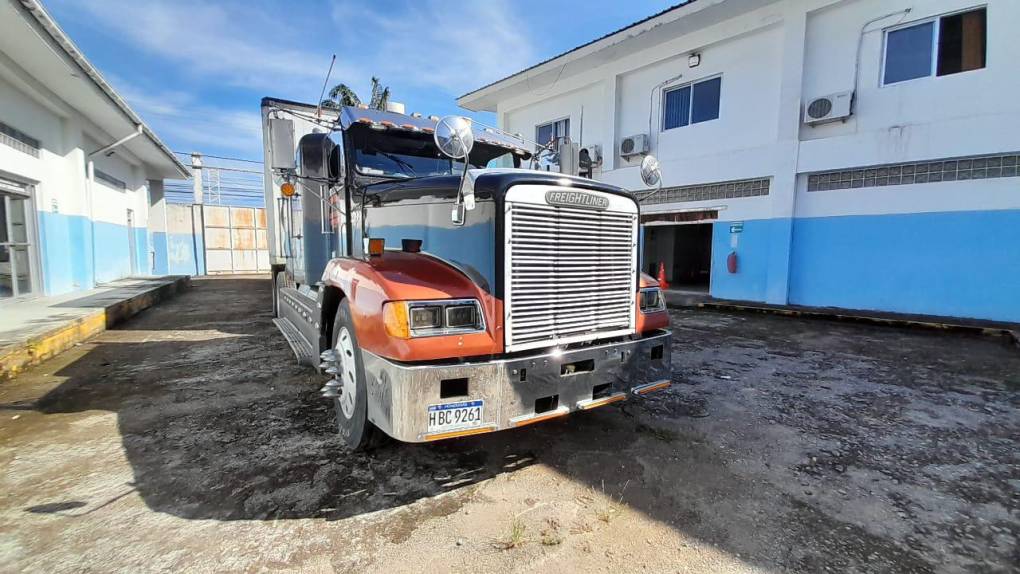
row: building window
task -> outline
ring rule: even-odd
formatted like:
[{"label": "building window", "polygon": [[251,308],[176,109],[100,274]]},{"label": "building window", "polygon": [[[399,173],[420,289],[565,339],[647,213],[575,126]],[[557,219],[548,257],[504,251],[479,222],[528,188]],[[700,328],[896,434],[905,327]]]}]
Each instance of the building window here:
[{"label": "building window", "polygon": [[0,121],[0,142],[22,152],[38,158],[41,147],[40,141]]},{"label": "building window", "polygon": [[101,181],[109,186],[119,190],[126,191],[127,189],[127,183],[109,174],[98,169],[94,169],[94,176],[95,180]]},{"label": "building window", "polygon": [[569,129],[570,123],[569,118],[563,119],[536,126],[536,142],[541,145],[545,145],[554,140],[558,140],[562,138],[569,138]]},{"label": "building window", "polygon": [[719,118],[721,90],[721,76],[669,89],[664,93],[663,104],[663,131]]},{"label": "building window", "polygon": [[986,48],[986,8],[947,15],[887,31],[885,38],[885,58],[882,84],[890,84],[933,75],[940,76],[984,68]]}]

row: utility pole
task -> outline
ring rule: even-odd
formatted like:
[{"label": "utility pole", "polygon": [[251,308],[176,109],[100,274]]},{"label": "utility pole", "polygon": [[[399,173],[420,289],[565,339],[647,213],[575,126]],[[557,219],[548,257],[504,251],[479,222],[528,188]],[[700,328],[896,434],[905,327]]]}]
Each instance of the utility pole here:
[{"label": "utility pole", "polygon": [[203,204],[203,186],[202,167],[203,167],[201,154],[197,152],[193,152],[191,155],[192,162],[191,166],[192,170],[193,188],[193,203],[197,205]]}]

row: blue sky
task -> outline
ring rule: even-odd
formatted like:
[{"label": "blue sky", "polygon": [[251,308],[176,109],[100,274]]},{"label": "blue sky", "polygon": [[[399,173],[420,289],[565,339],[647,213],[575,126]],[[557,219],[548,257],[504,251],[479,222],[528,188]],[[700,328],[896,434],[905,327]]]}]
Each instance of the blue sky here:
[{"label": "blue sky", "polygon": [[671,0],[593,0],[582,2],[479,0],[470,4],[451,0],[301,1],[95,0],[48,0],[44,5],[90,60],[173,150],[261,160],[259,101],[264,95],[309,102],[317,100],[332,53],[338,55],[331,83],[345,82],[364,95],[374,74],[392,89],[392,100],[404,102],[408,110],[439,115],[458,112],[455,97],[668,7]]}]

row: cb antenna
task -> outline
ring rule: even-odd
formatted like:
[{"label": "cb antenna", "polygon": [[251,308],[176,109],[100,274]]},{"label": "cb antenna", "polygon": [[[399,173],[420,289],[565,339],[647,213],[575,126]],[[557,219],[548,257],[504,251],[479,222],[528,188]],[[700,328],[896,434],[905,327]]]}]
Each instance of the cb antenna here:
[{"label": "cb antenna", "polygon": [[316,113],[316,117],[317,119],[321,118],[321,111],[324,93],[329,81],[331,74],[333,68],[335,63],[336,57],[335,52],[332,56],[330,65],[325,79],[322,88],[318,102]]}]

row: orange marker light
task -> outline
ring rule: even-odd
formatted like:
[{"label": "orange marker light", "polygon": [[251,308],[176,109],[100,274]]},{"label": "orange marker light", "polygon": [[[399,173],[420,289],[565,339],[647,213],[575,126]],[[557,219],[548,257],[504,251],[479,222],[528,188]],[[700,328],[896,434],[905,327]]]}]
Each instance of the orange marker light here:
[{"label": "orange marker light", "polygon": [[407,340],[410,336],[407,306],[405,302],[399,301],[393,301],[383,304],[384,325],[387,333],[393,337]]},{"label": "orange marker light", "polygon": [[286,182],[280,185],[280,190],[281,194],[285,197],[291,197],[295,194],[296,190],[294,185],[290,182]]},{"label": "orange marker light", "polygon": [[369,255],[374,256],[379,256],[384,253],[385,245],[385,239],[381,238],[370,238],[368,247]]}]

